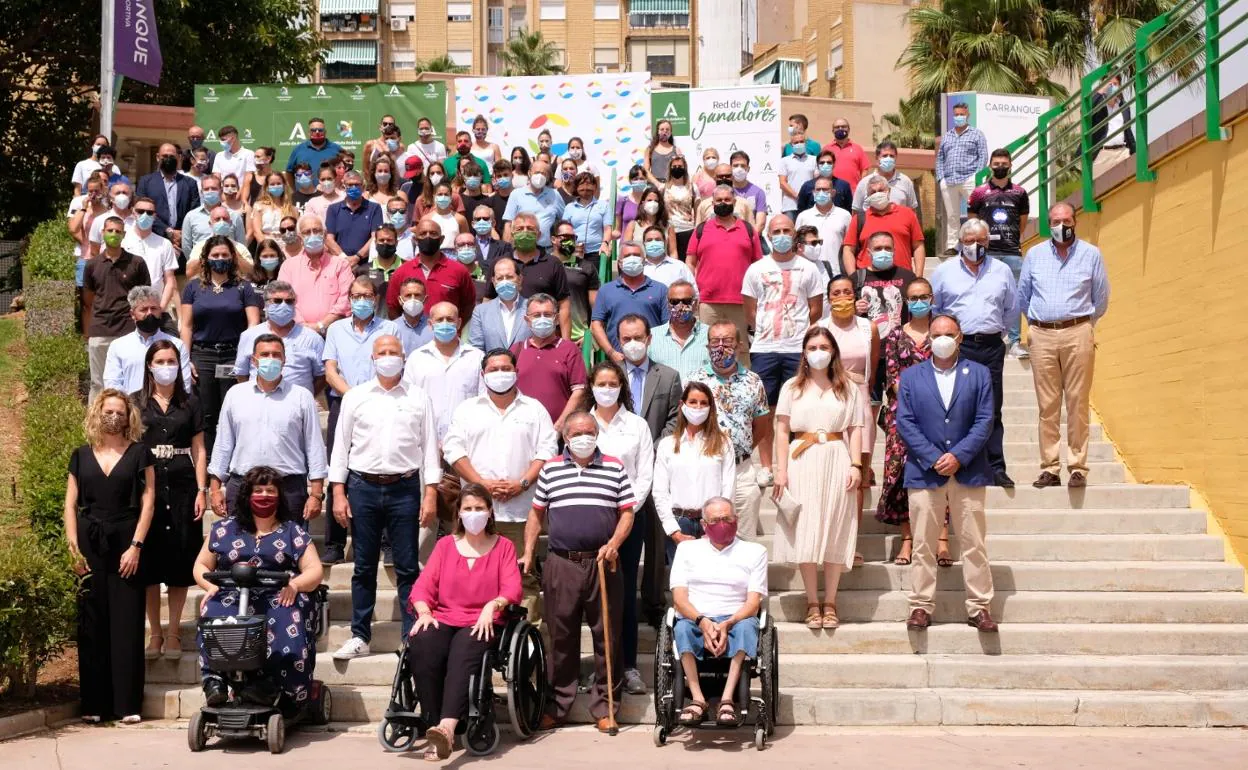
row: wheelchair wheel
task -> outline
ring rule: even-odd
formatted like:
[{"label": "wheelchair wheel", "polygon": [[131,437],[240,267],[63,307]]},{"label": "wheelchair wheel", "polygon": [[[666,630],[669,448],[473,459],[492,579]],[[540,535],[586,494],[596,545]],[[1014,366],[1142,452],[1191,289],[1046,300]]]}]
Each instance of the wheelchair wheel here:
[{"label": "wheelchair wheel", "polygon": [[464,734],[464,744],[467,752],[474,756],[484,756],[493,753],[497,748],[501,739],[501,732],[492,715],[470,722]]},{"label": "wheelchair wheel", "polygon": [[280,713],[275,713],[270,716],[267,723],[266,734],[267,745],[269,750],[272,754],[281,754],[284,748],[285,736],[285,721],[283,717]]},{"label": "wheelchair wheel", "polygon": [[319,681],[315,681],[316,695],[308,706],[307,717],[309,723],[316,725],[328,725],[332,715],[332,697],[329,688]]},{"label": "wheelchair wheel", "polygon": [[[660,626],[654,654],[654,667],[653,694],[656,718],[655,745],[662,745],[666,740],[666,732],[672,728],[675,723],[675,707],[676,695],[673,690],[674,683],[673,666],[678,666],[678,662],[674,662],[672,656],[672,643],[673,633],[670,626],[665,623]],[[664,737],[660,743],[659,728],[663,729]]]},{"label": "wheelchair wheel", "polygon": [[511,637],[506,675],[507,685],[507,705],[512,729],[521,740],[529,739],[537,730],[544,712],[548,686],[545,651],[540,631],[525,621],[521,621]]},{"label": "wheelchair wheel", "polygon": [[205,748],[207,740],[207,730],[208,726],[203,711],[196,711],[192,716],[188,725],[188,746],[191,752],[200,752]]},{"label": "wheelchair wheel", "polygon": [[384,718],[378,725],[377,734],[378,741],[386,752],[399,753],[410,751],[419,737],[417,729],[411,725],[401,724]]},{"label": "wheelchair wheel", "polygon": [[775,627],[769,624],[761,635],[759,653],[760,669],[760,683],[767,711],[760,720],[768,735],[774,734],[778,716],[779,691],[778,684],[778,641]]},{"label": "wheelchair wheel", "polygon": [[668,737],[668,731],[663,725],[658,725],[653,729],[652,736],[653,742],[656,747],[660,747],[666,744]]},{"label": "wheelchair wheel", "polygon": [[762,751],[766,745],[767,737],[767,731],[764,727],[760,726],[756,728],[754,738],[754,744],[757,750]]}]

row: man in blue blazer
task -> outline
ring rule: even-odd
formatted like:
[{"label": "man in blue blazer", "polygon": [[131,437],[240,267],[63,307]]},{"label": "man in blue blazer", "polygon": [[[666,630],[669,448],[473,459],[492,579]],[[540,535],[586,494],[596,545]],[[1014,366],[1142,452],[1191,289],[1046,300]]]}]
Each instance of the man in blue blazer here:
[{"label": "man in blue blazer", "polygon": [[507,256],[495,261],[490,267],[493,272],[489,276],[498,296],[482,303],[475,310],[469,324],[468,342],[478,350],[486,351],[501,348],[510,349],[512,345],[527,340],[532,334],[525,317],[528,302],[520,293],[523,276],[517,269],[515,261]]},{"label": "man in blue blazer", "polygon": [[935,544],[948,506],[961,546],[968,623],[984,633],[999,630],[988,609],[993,597],[993,583],[985,546],[986,526],[985,507],[986,487],[994,481],[986,447],[993,425],[993,392],[989,369],[958,355],[962,334],[958,321],[951,315],[937,315],[930,323],[932,357],[929,361],[906,369],[901,376],[898,397],[897,430],[908,449],[903,481],[908,493],[913,542],[909,628],[921,631],[930,625],[937,582]]},{"label": "man in blue blazer", "polygon": [[[176,249],[182,252],[181,235],[183,222],[187,214],[200,206],[199,186],[194,179],[178,172],[178,149],[173,143],[162,143],[157,152],[157,170],[139,178],[135,197],[150,197],[156,204],[156,219],[152,228],[154,233],[169,240]],[[189,248],[185,253],[189,256]]]}]

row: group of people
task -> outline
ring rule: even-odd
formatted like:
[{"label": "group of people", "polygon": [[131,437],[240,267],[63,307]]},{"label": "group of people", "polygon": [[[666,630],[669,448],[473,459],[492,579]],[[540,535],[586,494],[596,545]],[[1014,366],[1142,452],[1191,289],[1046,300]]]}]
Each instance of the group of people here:
[{"label": "group of people", "polygon": [[[209,593],[202,611],[221,614],[230,604],[203,575],[237,561],[300,572],[302,578],[265,608],[287,637],[270,640],[271,660],[291,704],[306,700],[311,657],[302,597],[353,541],[351,638],[332,654],[343,661],[370,653],[379,564],[393,567],[424,712],[438,717],[429,738],[433,758],[445,756],[466,707],[466,686],[508,603],[521,603],[549,628],[552,699],[544,726],[563,723],[579,688],[581,622],[591,625],[597,664],[589,707],[601,730],[609,727],[607,681],[633,694],[646,692],[637,663],[639,623],[661,623],[669,588],[681,618],[675,635],[686,666],[704,652],[753,657],[768,562],[798,565],[810,629],[835,629],[839,578],[863,560],[856,543],[867,488],[878,486],[875,516],[903,532],[895,563],[912,564],[910,628],[930,624],[938,566],[952,565],[946,512],[959,541],[967,590],[967,623],[992,633],[992,582],[984,543],[986,486],[1012,487],[1003,450],[1001,369],[1020,316],[1028,318],[1042,457],[1037,487],[1060,485],[1059,416],[1066,401],[1069,487],[1085,485],[1094,323],[1107,310],[1109,287],[1098,249],[1076,236],[1075,210],[1061,203],[1046,211],[1054,236],[1018,257],[1028,198],[1011,180],[1010,153],[998,149],[951,255],[929,277],[912,182],[896,167],[896,146],[877,144],[874,168],[839,118],[828,146],[818,147],[803,116],[794,114],[780,167],[786,209],[773,212],[749,177],[750,157],[708,149],[694,172],[663,121],[612,212],[583,144],[573,138],[566,158],[501,154],[479,120],[451,157],[425,124],[407,151],[389,115],[364,149],[361,175],[325,137],[323,120],[309,120],[309,140],[291,153],[287,176],[271,171],[275,155],[256,150],[254,173],[228,125],[218,153],[161,147],[159,169],[132,201],[127,183],[87,175],[85,201],[69,222],[82,240],[84,324],[93,375],[85,445],[72,456],[65,508],[66,538],[89,572],[81,638],[85,716],[138,718],[145,658],[181,656],[179,625],[189,584]],[[758,543],[762,495],[776,500],[777,526],[771,554]],[[727,687],[715,718],[727,726],[743,714]],[[885,434],[882,479],[871,470],[877,427]],[[315,546],[306,523],[329,515],[323,548]],[[204,666],[206,698],[220,702],[225,686]],[[600,285],[598,266],[613,247],[616,278]],[[604,583],[611,618],[601,613],[597,563],[610,564]],[[697,692],[685,721],[700,721],[709,708]],[[239,207],[216,195],[234,173]],[[615,651],[608,677],[603,629],[609,623]],[[168,586],[168,625],[161,622],[160,584]]]}]

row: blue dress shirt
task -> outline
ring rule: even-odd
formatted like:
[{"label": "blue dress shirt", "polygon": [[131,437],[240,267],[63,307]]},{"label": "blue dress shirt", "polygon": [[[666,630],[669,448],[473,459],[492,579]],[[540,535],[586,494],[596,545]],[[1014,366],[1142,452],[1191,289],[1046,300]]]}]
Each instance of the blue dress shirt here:
[{"label": "blue dress shirt", "polygon": [[963,334],[1000,333],[1008,329],[1010,313],[1016,313],[1016,286],[1011,269],[1005,262],[991,256],[986,256],[977,273],[973,273],[961,258],[947,260],[937,268],[932,277],[933,303],[935,312],[952,315],[958,319]]},{"label": "blue dress shirt", "polygon": [[1107,311],[1110,288],[1101,253],[1097,247],[1077,239],[1069,250],[1065,261],[1060,258],[1052,241],[1046,241],[1029,249],[1023,264],[1019,282],[1018,306],[1029,320],[1052,323],[1087,316],[1098,319]]},{"label": "blue dress shirt", "polygon": [[242,475],[254,467],[265,465],[273,468],[283,475],[306,475],[311,479],[325,479],[327,471],[326,450],[321,430],[316,402],[311,392],[282,379],[272,392],[266,393],[254,382],[236,385],[227,392],[222,408],[208,473],[223,481],[231,474]]},{"label": "blue dress shirt", "polygon": [[[356,330],[353,317],[344,318],[332,323],[326,333],[323,361],[336,361],[339,373],[349,386],[353,387],[375,377],[372,361],[373,344],[377,337],[387,335],[400,336],[395,322],[373,316],[362,332]],[[344,395],[334,390],[336,396]]]},{"label": "blue dress shirt", "polygon": [[612,222],[612,212],[605,201],[598,199],[592,200],[588,205],[580,203],[579,199],[575,199],[566,205],[562,218],[574,226],[578,242],[583,243],[585,254],[590,254],[601,250],[603,240],[604,228]]}]

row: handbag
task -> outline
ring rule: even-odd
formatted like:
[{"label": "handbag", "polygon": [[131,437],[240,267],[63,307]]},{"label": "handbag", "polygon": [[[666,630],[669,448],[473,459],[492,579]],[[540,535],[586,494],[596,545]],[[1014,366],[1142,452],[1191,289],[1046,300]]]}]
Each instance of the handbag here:
[{"label": "handbag", "polygon": [[786,486],[779,498],[775,502],[779,521],[786,526],[791,527],[795,526],[797,518],[801,511],[802,507],[801,503],[795,500],[789,491]]}]

